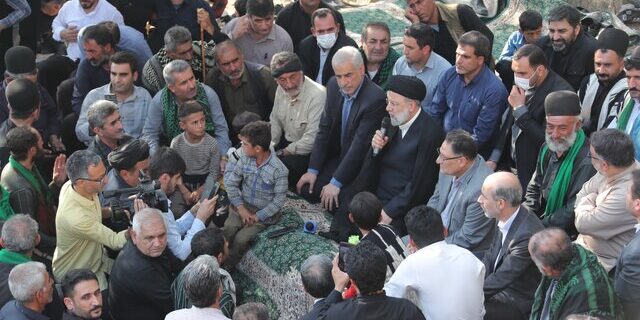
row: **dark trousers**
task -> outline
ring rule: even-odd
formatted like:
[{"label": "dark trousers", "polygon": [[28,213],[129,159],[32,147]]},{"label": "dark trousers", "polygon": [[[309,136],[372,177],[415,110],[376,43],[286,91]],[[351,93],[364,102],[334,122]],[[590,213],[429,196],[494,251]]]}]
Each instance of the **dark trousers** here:
[{"label": "dark trousers", "polygon": [[514,74],[511,68],[511,61],[509,60],[500,60],[496,65],[496,70],[498,73],[500,77],[508,92],[510,92],[514,83]]},{"label": "dark trousers", "polygon": [[13,29],[12,27],[8,27],[1,31],[0,32],[0,74],[4,75],[5,69],[5,67],[4,56],[7,50],[12,47],[13,41]]},{"label": "dark trousers", "polygon": [[508,303],[500,302],[490,298],[485,301],[485,312],[484,320],[524,320],[528,318],[525,315],[524,316],[514,303]]},{"label": "dark trousers", "polygon": [[334,172],[339,164],[339,158],[334,158],[326,161],[323,167],[319,169],[320,171],[317,177],[311,193],[309,188],[306,184],[301,190],[300,195],[308,201],[312,203],[316,203],[320,202],[320,195],[322,188],[330,182]]},{"label": "dark trousers", "polygon": [[310,155],[296,155],[282,156],[282,155],[278,157],[285,165],[289,171],[288,176],[288,184],[290,189],[295,189],[296,185],[300,178],[307,170],[309,162]]}]

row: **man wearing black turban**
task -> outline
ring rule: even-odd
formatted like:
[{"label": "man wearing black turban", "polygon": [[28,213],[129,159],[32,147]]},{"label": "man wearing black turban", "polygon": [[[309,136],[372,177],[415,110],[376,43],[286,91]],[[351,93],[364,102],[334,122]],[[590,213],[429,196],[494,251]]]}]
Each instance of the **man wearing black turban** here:
[{"label": "man wearing black turban", "polygon": [[587,135],[595,131],[607,127],[621,108],[628,87],[624,67],[624,59],[629,43],[629,37],[626,32],[613,28],[607,28],[600,33],[597,40],[596,50],[594,54],[594,68],[595,72],[584,79],[578,93],[580,97],[582,107],[583,127]]}]

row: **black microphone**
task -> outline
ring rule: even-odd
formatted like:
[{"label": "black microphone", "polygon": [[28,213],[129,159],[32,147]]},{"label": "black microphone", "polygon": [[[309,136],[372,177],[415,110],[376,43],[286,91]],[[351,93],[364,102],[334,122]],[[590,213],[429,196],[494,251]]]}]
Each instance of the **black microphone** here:
[{"label": "black microphone", "polygon": [[[384,117],[382,120],[381,125],[380,131],[381,131],[382,137],[383,139],[386,135],[386,133],[391,124],[390,122],[390,118],[388,117]],[[381,149],[374,147],[373,150],[373,157],[376,157]]]}]

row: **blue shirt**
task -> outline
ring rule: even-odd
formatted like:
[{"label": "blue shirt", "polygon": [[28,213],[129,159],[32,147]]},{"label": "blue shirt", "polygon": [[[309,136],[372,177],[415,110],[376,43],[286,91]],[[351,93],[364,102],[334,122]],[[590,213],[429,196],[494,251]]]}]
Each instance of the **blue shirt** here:
[{"label": "blue shirt", "polygon": [[500,124],[501,116],[507,106],[507,98],[508,94],[503,84],[485,64],[479,73],[466,85],[463,76],[458,74],[454,66],[445,72],[439,83],[431,105],[427,112],[437,121],[441,124],[447,133],[455,129],[462,129],[470,132],[480,148],[486,144]]},{"label": "blue shirt", "polygon": [[509,37],[499,57],[498,61],[503,60],[511,60],[516,51],[525,44],[525,40],[523,34],[518,31],[514,31]]},{"label": "blue shirt", "polygon": [[423,111],[427,112],[431,103],[438,83],[441,77],[451,66],[449,62],[435,52],[431,52],[426,64],[423,68],[419,70],[412,66],[408,63],[405,56],[400,57],[396,62],[393,69],[393,75],[401,75],[414,76],[421,80],[426,85],[427,92],[421,104]]}]

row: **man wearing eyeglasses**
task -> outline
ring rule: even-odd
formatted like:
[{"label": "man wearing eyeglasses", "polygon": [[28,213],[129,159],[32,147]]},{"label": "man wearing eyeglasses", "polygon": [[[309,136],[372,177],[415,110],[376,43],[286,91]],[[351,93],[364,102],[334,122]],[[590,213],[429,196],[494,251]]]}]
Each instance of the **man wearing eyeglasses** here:
[{"label": "man wearing eyeglasses", "polygon": [[438,150],[438,157],[436,161],[440,166],[440,172],[434,195],[429,199],[427,206],[437,209],[441,213],[443,224],[446,230],[445,241],[450,244],[454,244],[474,252],[483,253],[491,244],[495,230],[495,222],[484,214],[482,209],[477,200],[480,195],[483,182],[492,172],[482,157],[478,155],[478,147],[470,133],[460,129],[449,131]]},{"label": "man wearing eyeglasses", "polygon": [[56,223],[57,246],[53,258],[53,271],[55,278],[59,281],[70,270],[80,268],[88,268],[97,275],[101,290],[107,289],[108,284],[106,278],[106,274],[110,273],[113,261],[105,255],[103,245],[117,251],[126,244],[128,234],[127,230],[116,233],[102,224],[103,217],[108,217],[112,214],[109,209],[101,207],[98,195],[108,181],[107,170],[100,156],[89,150],[81,150],[73,153],[67,161],[66,168],[69,181],[61,187]]}]

